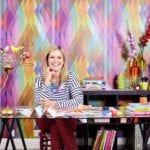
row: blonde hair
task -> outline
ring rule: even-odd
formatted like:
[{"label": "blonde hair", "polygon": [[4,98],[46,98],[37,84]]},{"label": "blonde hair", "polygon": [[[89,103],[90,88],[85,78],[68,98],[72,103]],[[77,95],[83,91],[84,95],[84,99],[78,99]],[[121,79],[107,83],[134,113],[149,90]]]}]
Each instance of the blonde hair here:
[{"label": "blonde hair", "polygon": [[45,57],[44,68],[44,77],[45,79],[45,75],[46,69],[48,65],[48,59],[50,55],[50,53],[56,50],[59,50],[61,53],[63,57],[64,63],[64,64],[61,71],[60,78],[60,84],[66,81],[68,78],[67,66],[66,61],[64,50],[62,47],[58,46],[54,47],[52,47],[46,50],[48,51]]}]

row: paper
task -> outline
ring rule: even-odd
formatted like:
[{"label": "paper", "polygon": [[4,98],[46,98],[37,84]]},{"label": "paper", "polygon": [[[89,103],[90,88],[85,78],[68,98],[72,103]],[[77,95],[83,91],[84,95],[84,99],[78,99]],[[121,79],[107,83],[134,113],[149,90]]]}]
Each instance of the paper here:
[{"label": "paper", "polygon": [[56,110],[57,109],[49,108],[48,107],[47,111],[53,118],[60,117],[64,117],[65,116],[65,112],[61,112]]},{"label": "paper", "polygon": [[27,117],[30,117],[33,111],[31,110],[33,109],[28,108],[27,109],[23,109],[19,111],[20,113],[21,114]]},{"label": "paper", "polygon": [[38,116],[41,117],[44,115],[45,111],[41,106],[37,106],[36,108],[35,106],[35,110]]}]

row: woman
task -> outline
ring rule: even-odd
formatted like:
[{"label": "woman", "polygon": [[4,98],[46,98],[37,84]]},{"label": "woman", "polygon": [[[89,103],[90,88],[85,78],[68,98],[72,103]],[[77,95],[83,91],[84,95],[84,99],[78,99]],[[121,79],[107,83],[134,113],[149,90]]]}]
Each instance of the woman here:
[{"label": "woman", "polygon": [[[35,82],[35,103],[44,107],[45,108],[73,108],[77,107],[81,104],[83,103],[83,95],[80,86],[79,82],[75,74],[71,72],[67,72],[66,65],[65,56],[62,48],[58,47],[50,49],[45,58],[45,66],[44,73],[39,75],[37,75]],[[76,150],[78,149],[74,135],[74,131],[76,127],[77,120],[75,119],[65,119],[61,118],[51,119],[46,119],[42,118],[44,119],[38,119],[37,122],[38,127],[43,131],[49,131],[51,138],[51,149],[54,150]]]}]

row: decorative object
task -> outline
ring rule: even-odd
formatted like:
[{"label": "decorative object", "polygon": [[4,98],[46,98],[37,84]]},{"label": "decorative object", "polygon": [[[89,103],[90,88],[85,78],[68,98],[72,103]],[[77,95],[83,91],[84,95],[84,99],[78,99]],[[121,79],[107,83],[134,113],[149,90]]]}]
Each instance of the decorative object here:
[{"label": "decorative object", "polygon": [[145,60],[143,55],[144,49],[147,45],[148,43],[149,38],[150,40],[150,22],[148,22],[146,26],[146,30],[144,34],[140,37],[139,42],[139,46],[140,48],[138,57],[140,64],[141,73],[141,77],[142,77],[146,74],[144,72],[146,69],[146,60]]},{"label": "decorative object", "polygon": [[[140,79],[145,76],[146,76],[146,72],[145,74],[147,63],[146,65],[146,60],[144,58],[143,54],[145,46],[147,46],[148,41],[150,38],[150,20],[148,23],[147,21],[146,29],[145,33],[139,38],[139,45],[140,49],[138,51],[135,46],[135,42],[133,34],[128,30],[128,36],[127,40],[129,44],[128,53],[128,59],[129,57],[128,62],[128,73],[130,80],[130,88],[134,88],[131,86],[135,86],[139,84],[139,79]],[[134,73],[134,78],[133,76]]]},{"label": "decorative object", "polygon": [[138,83],[140,76],[140,68],[139,68],[137,59],[138,53],[137,49],[135,47],[135,42],[134,38],[133,33],[131,33],[128,29],[128,38],[127,40],[129,44],[129,48],[128,53],[129,58],[128,61],[129,61],[128,63],[128,67],[127,72],[128,70],[129,84],[129,88],[135,88]]},{"label": "decorative object", "polygon": [[[22,46],[16,47],[12,45],[8,45],[3,48],[0,48],[0,59],[1,65],[3,68],[13,68],[19,65],[26,63],[25,61],[28,59],[29,59],[30,55],[29,46],[30,46],[29,44],[26,46]],[[5,69],[7,70],[9,69]]]},{"label": "decorative object", "polygon": [[[12,78],[12,69],[22,64],[25,64],[27,59],[31,58],[30,57],[30,53],[29,49],[30,43],[28,45],[22,46],[17,47],[12,45],[8,45],[3,48],[0,48],[0,66],[2,69],[2,80],[0,86],[0,92],[3,93],[4,96],[1,101],[1,107],[3,107],[1,111],[2,114],[5,115],[9,115],[13,114],[14,111],[10,108],[7,96],[9,92],[7,87]],[[5,100],[3,99],[4,98],[5,98]],[[3,71],[4,69],[4,73]]]},{"label": "decorative object", "polygon": [[141,89],[144,90],[148,90],[149,84],[148,77],[142,77],[141,80]]},{"label": "decorative object", "polygon": [[140,104],[145,105],[148,103],[148,100],[146,96],[141,96],[139,102],[140,100]]},{"label": "decorative object", "polygon": [[12,115],[14,112],[14,110],[10,108],[7,106],[7,107],[2,109],[1,112],[2,115]]},{"label": "decorative object", "polygon": [[117,88],[120,89],[125,89],[125,78],[124,74],[119,74],[117,77]]},{"label": "decorative object", "polygon": [[134,88],[135,90],[136,86],[137,85],[139,84],[140,74],[140,68],[137,64],[137,59],[135,58],[129,63],[131,63],[129,67],[129,71],[130,83],[130,88]]}]

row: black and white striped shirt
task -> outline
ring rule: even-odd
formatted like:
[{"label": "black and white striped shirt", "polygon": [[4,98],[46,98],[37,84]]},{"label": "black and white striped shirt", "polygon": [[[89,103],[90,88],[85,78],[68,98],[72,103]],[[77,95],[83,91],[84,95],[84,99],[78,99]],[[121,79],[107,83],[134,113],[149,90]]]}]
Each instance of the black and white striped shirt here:
[{"label": "black and white striped shirt", "polygon": [[35,86],[34,90],[35,98],[35,105],[37,105],[39,100],[43,99],[47,99],[56,101],[56,102],[60,109],[61,108],[74,108],[79,106],[79,104],[83,104],[83,94],[80,85],[79,81],[78,81],[77,77],[73,72],[69,72],[68,74],[69,76],[68,80],[61,84],[58,89],[57,92],[53,92],[50,87],[46,86],[44,82],[43,81],[43,75],[41,74],[37,75],[36,79],[35,80]]}]

